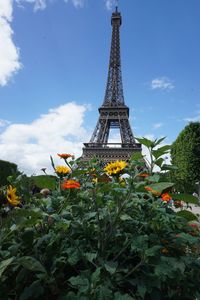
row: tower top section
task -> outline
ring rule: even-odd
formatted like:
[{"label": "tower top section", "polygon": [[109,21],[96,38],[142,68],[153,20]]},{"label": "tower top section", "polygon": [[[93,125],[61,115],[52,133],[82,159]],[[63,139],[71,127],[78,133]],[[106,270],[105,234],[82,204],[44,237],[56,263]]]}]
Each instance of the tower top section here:
[{"label": "tower top section", "polygon": [[120,26],[122,23],[122,18],[120,12],[118,12],[118,8],[116,5],[116,9],[115,12],[112,13],[111,21],[111,25],[113,26],[115,25]]},{"label": "tower top section", "polygon": [[120,44],[120,27],[122,23],[122,20],[120,12],[118,12],[118,8],[116,6],[116,10],[112,13],[111,21],[112,29],[112,36],[110,54],[109,66],[107,82],[104,100],[102,106],[104,107],[108,107],[125,106],[124,101],[123,88],[121,70]]}]

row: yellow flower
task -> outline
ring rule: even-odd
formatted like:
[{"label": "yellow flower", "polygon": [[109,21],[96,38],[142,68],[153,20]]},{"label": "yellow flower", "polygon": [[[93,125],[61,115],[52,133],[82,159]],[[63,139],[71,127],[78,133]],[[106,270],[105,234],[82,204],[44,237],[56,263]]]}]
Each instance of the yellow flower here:
[{"label": "yellow flower", "polygon": [[93,178],[92,181],[95,185],[96,184],[98,183],[98,178]]},{"label": "yellow flower", "polygon": [[70,173],[71,170],[69,170],[71,169],[65,166],[56,166],[55,168],[55,172],[59,175],[65,175],[69,173]]},{"label": "yellow flower", "polygon": [[125,187],[126,186],[126,182],[124,178],[120,177],[119,178],[119,182],[122,187]]},{"label": "yellow flower", "polygon": [[106,168],[105,166],[104,170],[108,175],[115,175],[120,173],[127,165],[128,164],[124,161],[114,161],[116,162],[112,162],[106,165]]},{"label": "yellow flower", "polygon": [[7,199],[10,204],[14,206],[17,206],[20,202],[19,198],[16,194],[16,188],[13,188],[10,184],[9,187],[7,189]]}]

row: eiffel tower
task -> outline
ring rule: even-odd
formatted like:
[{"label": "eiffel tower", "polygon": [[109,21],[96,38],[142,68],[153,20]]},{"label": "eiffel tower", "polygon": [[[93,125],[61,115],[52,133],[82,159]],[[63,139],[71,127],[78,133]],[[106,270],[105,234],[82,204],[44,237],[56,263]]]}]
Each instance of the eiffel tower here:
[{"label": "eiffel tower", "polygon": [[[121,15],[116,6],[116,10],[112,14],[111,20],[112,30],[112,36],[110,56],[108,76],[106,90],[104,100],[102,105],[99,109],[99,118],[89,143],[84,143],[83,152],[81,160],[84,161],[88,161],[95,156],[104,162],[109,162],[119,160],[128,160],[134,152],[141,152],[141,144],[136,143],[129,121],[129,108],[125,105],[123,91],[121,69],[120,46],[120,27],[122,23]],[[109,143],[109,132],[114,128],[119,130],[121,141],[120,143]]]}]

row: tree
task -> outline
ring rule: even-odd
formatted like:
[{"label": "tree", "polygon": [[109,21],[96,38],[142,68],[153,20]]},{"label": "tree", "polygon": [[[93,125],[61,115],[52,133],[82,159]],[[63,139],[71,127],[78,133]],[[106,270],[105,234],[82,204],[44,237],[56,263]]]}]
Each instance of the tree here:
[{"label": "tree", "polygon": [[178,137],[172,145],[171,152],[172,163],[179,169],[172,171],[172,178],[176,184],[179,190],[185,192],[193,192],[197,190],[195,183],[200,181],[200,122],[194,122],[186,126],[179,135]]},{"label": "tree", "polygon": [[1,160],[0,161],[0,186],[2,186],[8,184],[7,177],[11,175],[15,174],[19,172],[17,168],[17,165],[13,163],[7,161]]}]

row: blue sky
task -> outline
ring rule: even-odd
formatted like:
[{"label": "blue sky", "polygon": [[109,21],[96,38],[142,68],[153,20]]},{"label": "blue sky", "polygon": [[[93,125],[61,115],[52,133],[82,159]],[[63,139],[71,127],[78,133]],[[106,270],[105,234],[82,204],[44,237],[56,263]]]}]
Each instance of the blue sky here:
[{"label": "blue sky", "polygon": [[[38,173],[42,167],[49,167],[49,155],[56,156],[57,152],[72,152],[77,156],[81,155],[82,142],[88,142],[95,126],[98,116],[98,108],[103,102],[108,69],[111,34],[110,18],[113,0],[0,0],[0,159],[10,160],[17,163],[21,170],[30,173]],[[122,71],[125,101],[131,111],[130,120],[135,136],[145,136],[154,137],[167,136],[166,142],[170,144],[189,121],[200,121],[200,61],[199,57],[200,49],[200,0],[120,0],[119,9],[122,15],[121,44]]]}]

